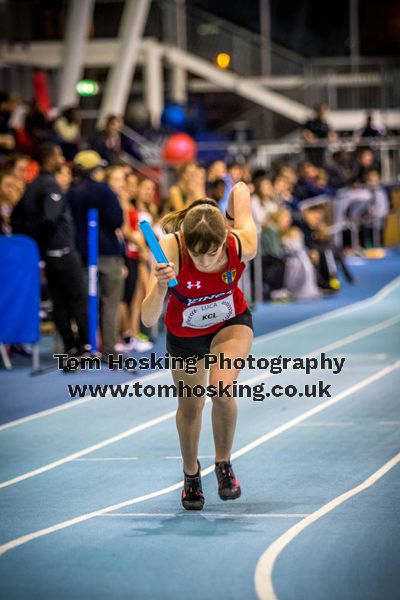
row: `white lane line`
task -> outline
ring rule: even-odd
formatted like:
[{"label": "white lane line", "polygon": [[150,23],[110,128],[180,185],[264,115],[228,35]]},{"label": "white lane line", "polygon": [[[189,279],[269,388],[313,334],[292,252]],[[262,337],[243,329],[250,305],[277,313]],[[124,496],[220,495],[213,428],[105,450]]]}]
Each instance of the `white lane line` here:
[{"label": "white lane line", "polygon": [[[81,399],[69,401],[55,407],[26,416],[9,422],[4,424],[0,425],[0,432],[16,426],[47,416],[73,408],[74,408],[93,400],[100,399],[97,397],[87,396]],[[143,382],[159,378],[165,375],[165,371],[163,372],[156,372],[140,378]],[[126,385],[134,383],[139,378],[137,378],[122,382],[121,385]],[[106,399],[111,394],[108,394],[102,399]]]},{"label": "white lane line", "polygon": [[[398,277],[381,289],[381,290],[371,297],[355,303],[346,306],[300,322],[281,329],[277,331],[258,336],[253,341],[253,345],[257,343],[283,336],[302,329],[311,325],[333,318],[338,315],[353,311],[381,300],[400,284],[400,277]],[[82,399],[68,402],[53,408],[38,412],[28,416],[11,421],[0,426],[0,432],[7,429],[62,411],[79,406],[87,402],[98,399],[89,396]],[[145,381],[163,376],[165,372],[161,372],[147,375],[141,378],[141,381]],[[128,384],[136,381],[137,378],[122,383]]]},{"label": "white lane line", "polygon": [[[326,346],[320,348],[300,357],[302,358],[306,358],[314,356],[324,352],[328,352],[344,345],[346,345],[367,336],[389,327],[400,321],[400,316],[395,316],[380,323],[340,339]],[[244,381],[243,383],[252,384],[259,382],[272,376],[269,372],[266,376],[262,373]],[[288,372],[295,370],[291,367],[287,369]]]},{"label": "white lane line", "polygon": [[[210,518],[253,518],[257,519],[266,518],[301,518],[309,515],[311,513],[234,513],[215,513],[204,511],[200,513],[193,510],[193,516],[204,518],[212,517]],[[176,513],[143,513],[130,512],[126,513],[111,513],[99,515],[101,517],[146,517],[144,518],[174,517],[187,518],[187,514],[182,512]]]},{"label": "white lane line", "polygon": [[352,426],[354,422],[313,422],[311,423],[303,423],[298,426],[300,427],[343,427]]},{"label": "white lane line", "polygon": [[373,485],[394,467],[400,463],[400,452],[386,463],[363,482],[359,485],[351,489],[327,503],[319,509],[296,524],[273,542],[261,556],[256,567],[254,579],[256,591],[259,600],[277,600],[277,596],[274,589],[272,581],[272,573],[274,565],[278,557],[284,548],[306,528],[354,496],[367,489]]},{"label": "white lane line", "polygon": [[400,276],[397,277],[371,297],[334,310],[302,321],[298,323],[288,326],[277,331],[261,335],[254,339],[253,344],[262,342],[266,339],[271,339],[301,330],[311,325],[335,318],[337,316],[344,314],[350,313],[360,308],[364,308],[381,300],[391,293],[392,291],[400,285]]},{"label": "white lane line", "polygon": [[377,354],[369,353],[351,353],[344,355],[346,359],[354,360],[357,359],[364,361],[367,359],[376,360],[384,360],[388,357],[388,353],[375,353]]},{"label": "white lane line", "polygon": [[[90,453],[98,449],[103,448],[151,427],[176,416],[175,410],[158,417],[96,444],[41,467],[0,483],[0,489],[10,486],[60,466],[75,459]],[[388,327],[400,320],[400,315],[387,320],[381,323],[341,339],[334,343],[316,350],[302,357],[310,357],[325,351],[325,352],[349,343]],[[273,376],[271,373],[263,373],[245,380],[241,383],[250,385],[267,379]],[[210,398],[206,398],[206,404],[210,403]]]},{"label": "white lane line", "polygon": [[[140,496],[97,510],[31,533],[22,536],[8,542],[0,546],[0,555],[34,540],[56,532],[77,524],[87,521],[95,517],[138,504],[167,494],[181,489],[183,485],[183,480],[169,486],[147,494]],[[390,366],[382,369],[378,372],[364,380],[352,386],[331,399],[304,413],[251,442],[232,454],[232,459],[235,459],[247,453],[295,426],[299,423],[321,412],[340,401],[392,372],[396,369],[400,368],[400,360]],[[201,471],[202,478],[214,471],[215,467],[212,465]]]},{"label": "white lane line", "polygon": [[100,457],[96,458],[76,458],[72,460],[75,462],[77,462],[82,461],[80,462],[88,461],[86,462],[93,461],[130,461],[139,460],[139,458],[137,457]]},{"label": "white lane line", "polygon": [[27,479],[48,471],[69,462],[74,461],[85,455],[120,441],[128,437],[145,430],[171,418],[175,417],[176,412],[175,410],[161,416],[134,427],[110,438],[67,456],[63,458],[21,475],[0,483],[0,489],[10,486]]},{"label": "white lane line", "polygon": [[[198,455],[198,459],[214,459],[215,457],[215,455]],[[165,456],[164,459],[173,459],[182,460],[182,456]]]}]

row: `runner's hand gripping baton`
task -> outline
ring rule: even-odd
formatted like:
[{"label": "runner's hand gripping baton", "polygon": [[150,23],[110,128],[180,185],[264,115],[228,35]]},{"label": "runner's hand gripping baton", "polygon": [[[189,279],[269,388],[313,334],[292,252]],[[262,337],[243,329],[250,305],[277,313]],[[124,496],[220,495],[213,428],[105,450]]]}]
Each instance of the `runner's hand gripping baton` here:
[{"label": "runner's hand gripping baton", "polygon": [[[163,263],[170,264],[166,257],[148,221],[140,221],[139,225],[153,255],[155,259],[158,263]],[[176,278],[168,282],[168,287],[175,287],[178,283]]]}]

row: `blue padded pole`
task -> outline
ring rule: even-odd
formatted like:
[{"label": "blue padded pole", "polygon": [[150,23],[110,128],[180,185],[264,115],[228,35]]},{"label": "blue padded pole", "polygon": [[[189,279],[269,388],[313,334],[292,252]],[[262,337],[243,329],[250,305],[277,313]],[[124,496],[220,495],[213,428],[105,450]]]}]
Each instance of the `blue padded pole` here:
[{"label": "blue padded pole", "polygon": [[88,212],[88,306],[89,328],[89,341],[92,352],[97,352],[98,308],[98,213],[97,209],[90,209]]}]

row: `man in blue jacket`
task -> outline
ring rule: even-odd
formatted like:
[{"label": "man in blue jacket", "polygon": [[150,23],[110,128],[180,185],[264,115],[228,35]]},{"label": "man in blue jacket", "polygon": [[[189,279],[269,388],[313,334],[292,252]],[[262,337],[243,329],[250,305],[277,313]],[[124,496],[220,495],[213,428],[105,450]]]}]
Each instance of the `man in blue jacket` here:
[{"label": "man in blue jacket", "polygon": [[105,358],[115,353],[114,347],[117,339],[118,315],[118,307],[122,297],[123,287],[123,249],[116,232],[123,224],[123,212],[117,197],[107,183],[96,181],[96,172],[102,165],[102,160],[99,154],[91,150],[85,150],[78,153],[74,159],[74,168],[80,175],[78,182],[72,186],[68,192],[67,197],[74,221],[76,236],[76,245],[84,263],[87,264],[88,253],[87,242],[87,214],[89,209],[98,209],[99,253],[98,267],[99,277],[100,327],[102,342],[102,353]]}]

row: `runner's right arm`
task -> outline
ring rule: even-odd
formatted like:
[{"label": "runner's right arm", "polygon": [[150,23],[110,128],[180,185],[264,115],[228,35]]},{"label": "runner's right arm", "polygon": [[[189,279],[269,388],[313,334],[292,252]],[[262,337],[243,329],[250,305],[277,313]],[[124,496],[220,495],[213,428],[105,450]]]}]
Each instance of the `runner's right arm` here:
[{"label": "runner's right arm", "polygon": [[176,241],[173,234],[167,234],[165,237],[161,238],[159,242],[170,264],[158,263],[153,259],[153,263],[145,298],[143,301],[141,311],[141,318],[142,322],[145,327],[152,327],[159,319],[162,313],[164,300],[168,290],[168,281],[177,277],[174,267],[178,262],[178,250]]}]

